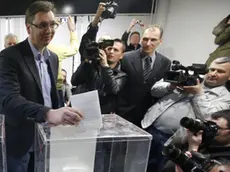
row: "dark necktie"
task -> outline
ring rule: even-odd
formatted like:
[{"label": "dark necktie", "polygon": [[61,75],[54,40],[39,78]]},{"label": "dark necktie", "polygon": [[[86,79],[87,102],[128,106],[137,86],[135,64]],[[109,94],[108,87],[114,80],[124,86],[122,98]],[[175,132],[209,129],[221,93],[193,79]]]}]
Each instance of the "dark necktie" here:
[{"label": "dark necktie", "polygon": [[149,76],[151,73],[151,57],[147,56],[149,57],[147,57],[144,59],[144,63],[143,74],[144,80],[147,80]]}]

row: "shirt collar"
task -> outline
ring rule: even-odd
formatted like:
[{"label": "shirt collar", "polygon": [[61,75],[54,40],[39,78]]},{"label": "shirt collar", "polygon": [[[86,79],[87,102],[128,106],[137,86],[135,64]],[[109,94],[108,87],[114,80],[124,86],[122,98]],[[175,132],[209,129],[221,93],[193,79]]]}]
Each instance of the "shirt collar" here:
[{"label": "shirt collar", "polygon": [[215,87],[211,88],[206,86],[205,85],[203,81],[202,86],[204,90],[205,91],[209,91],[217,93],[223,92],[222,91],[225,89],[227,88],[223,85],[222,85]]},{"label": "shirt collar", "polygon": [[[45,47],[45,48],[42,55],[34,46],[33,45],[29,39],[28,40],[29,44],[35,59],[36,60],[41,60],[37,58],[40,56],[39,55],[41,55],[41,57],[43,57],[45,62],[47,59],[48,61],[48,57],[50,56],[50,54],[49,50]],[[42,61],[43,59],[41,59]]]},{"label": "shirt collar", "polygon": [[142,48],[140,48],[141,56],[144,60],[146,57],[151,57],[151,59],[154,59],[156,56],[156,51],[155,51],[150,55],[146,55],[142,50]]}]

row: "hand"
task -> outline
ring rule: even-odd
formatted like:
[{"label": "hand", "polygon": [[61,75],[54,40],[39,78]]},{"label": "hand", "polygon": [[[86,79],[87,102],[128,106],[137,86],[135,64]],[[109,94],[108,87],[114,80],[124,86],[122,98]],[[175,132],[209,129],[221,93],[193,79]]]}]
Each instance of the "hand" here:
[{"label": "hand", "polygon": [[185,92],[193,94],[202,94],[203,93],[203,89],[201,84],[198,78],[197,80],[197,84],[193,86],[184,86],[182,87]]},{"label": "hand", "polygon": [[101,66],[105,67],[109,67],[107,60],[107,56],[104,50],[99,49],[99,55],[101,59],[100,58],[100,62]]},{"label": "hand", "polygon": [[141,20],[138,20],[137,24],[138,23],[143,30],[145,26],[144,24]]},{"label": "hand", "polygon": [[195,134],[188,130],[187,131],[188,137],[189,151],[198,151],[199,147],[202,142],[202,137],[203,131],[201,130]]},{"label": "hand", "polygon": [[73,32],[77,29],[76,28],[73,18],[70,16],[68,16],[67,24],[68,26],[69,31]]},{"label": "hand", "polygon": [[49,110],[46,114],[46,121],[47,121],[49,125],[53,126],[62,125],[75,125],[79,123],[82,120],[83,116],[80,112],[73,108],[67,107],[62,107],[64,108],[54,109]]},{"label": "hand", "polygon": [[105,12],[105,3],[100,2],[98,6],[97,11],[95,16],[100,17],[101,17],[101,16],[103,12],[104,10]]},{"label": "hand", "polygon": [[130,32],[132,28],[136,25],[137,21],[134,17],[130,23],[129,28],[128,26],[127,32]]}]

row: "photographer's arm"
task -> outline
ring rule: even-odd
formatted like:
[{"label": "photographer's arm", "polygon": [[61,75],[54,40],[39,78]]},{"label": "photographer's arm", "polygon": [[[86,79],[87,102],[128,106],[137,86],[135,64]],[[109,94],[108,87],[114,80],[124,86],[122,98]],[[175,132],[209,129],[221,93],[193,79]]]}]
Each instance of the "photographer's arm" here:
[{"label": "photographer's arm", "polygon": [[154,84],[151,89],[151,95],[158,98],[162,97],[168,94],[173,92],[173,91],[176,87],[175,85],[171,84],[168,82],[164,82],[163,79],[159,81]]},{"label": "photographer's arm", "polygon": [[216,36],[215,40],[215,44],[220,45],[222,45],[229,41],[230,33],[230,26],[226,27],[225,29],[220,35]]},{"label": "photographer's arm", "polygon": [[104,8],[105,4],[106,3],[101,3],[103,2],[99,3],[97,10],[97,11],[94,18],[92,22],[92,27],[97,27],[99,22],[100,22],[101,14],[102,16],[103,11],[105,11],[105,6]]},{"label": "photographer's arm", "polygon": [[137,21],[135,18],[133,19],[131,20],[133,21],[131,21],[129,26],[127,30],[123,33],[122,38],[121,37],[122,41],[126,42],[125,43],[127,48],[129,35],[132,29],[135,25]]},{"label": "photographer's arm", "polygon": [[114,72],[109,66],[107,62],[107,57],[104,51],[102,50],[100,50],[101,64],[101,72],[103,80],[103,82],[105,85],[105,92],[108,94],[118,94],[119,92],[123,87],[127,79],[127,75],[123,72],[119,72],[115,77]]},{"label": "photographer's arm", "polygon": [[218,111],[224,110],[226,109],[230,109],[230,96],[228,91],[224,86],[214,89],[210,89],[209,91],[205,92],[204,91],[201,84],[199,83],[199,79],[197,82],[198,82],[197,85],[193,86],[187,86],[183,87],[184,91],[186,91],[192,94],[194,94],[194,98],[192,99],[193,103],[193,107],[195,111],[200,112],[200,115],[202,115],[202,117],[208,117],[212,114]]},{"label": "photographer's arm", "polygon": [[81,60],[85,59],[82,57],[83,55],[84,50],[86,49],[87,45],[94,41],[96,41],[96,38],[98,30],[98,23],[100,22],[100,18],[102,14],[105,9],[104,8],[104,3],[99,3],[99,5],[97,11],[93,20],[89,25],[88,28],[87,32],[83,35],[81,41],[79,49],[79,51],[81,55]]},{"label": "photographer's arm", "polygon": [[90,77],[91,72],[89,71],[92,71],[92,65],[88,63],[84,62],[81,62],[81,63],[77,69],[73,74],[71,78],[71,84],[74,86],[78,86],[82,84],[84,84],[88,81],[86,80],[90,80],[91,76]]},{"label": "photographer's arm", "polygon": [[201,146],[202,141],[202,137],[203,131],[201,130],[195,134],[188,130],[187,131],[188,144],[189,148],[188,146],[188,151],[191,151],[189,152],[193,151],[197,152],[199,149],[200,144]]}]

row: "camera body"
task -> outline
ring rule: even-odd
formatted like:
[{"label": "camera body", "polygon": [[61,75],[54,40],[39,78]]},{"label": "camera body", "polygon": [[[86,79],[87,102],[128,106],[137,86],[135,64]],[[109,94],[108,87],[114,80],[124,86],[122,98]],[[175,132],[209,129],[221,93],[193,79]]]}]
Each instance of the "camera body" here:
[{"label": "camera body", "polygon": [[114,42],[114,40],[104,40],[98,43],[96,42],[90,42],[86,47],[83,53],[84,60],[85,59],[89,60],[93,62],[100,60],[99,51],[99,49],[102,49],[103,50],[109,46],[113,46]]},{"label": "camera body", "polygon": [[103,19],[107,19],[109,18],[114,19],[116,17],[117,11],[119,6],[118,5],[115,1],[108,1],[110,2],[106,2],[105,5],[105,12],[104,10],[101,16]]},{"label": "camera body", "polygon": [[168,144],[170,145],[165,145],[163,150],[162,153],[165,157],[166,156],[172,161],[179,166],[185,172],[207,172],[211,170],[215,165],[214,161],[208,158],[202,154],[197,152],[191,152],[192,156],[192,158],[190,158],[185,154],[180,149],[176,147],[172,144]]},{"label": "camera body", "polygon": [[[166,71],[164,78],[165,83],[166,82],[169,82],[175,84],[182,85],[180,86],[185,86],[196,85],[197,81],[197,79],[200,79],[201,81],[201,77],[199,75],[208,73],[207,72],[207,65],[203,64],[192,64],[192,66],[184,67],[186,66],[181,65],[179,61],[174,60],[172,63],[171,70],[172,71]],[[191,71],[194,73],[192,74],[188,73]]]},{"label": "camera body", "polygon": [[181,126],[182,126],[187,129],[194,133],[196,133],[201,130],[203,130],[202,139],[204,143],[208,143],[213,140],[213,139],[217,134],[219,128],[216,124],[215,122],[210,121],[206,121],[196,120],[191,118],[185,117],[183,117],[180,121]]}]

